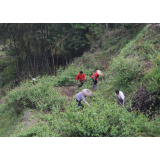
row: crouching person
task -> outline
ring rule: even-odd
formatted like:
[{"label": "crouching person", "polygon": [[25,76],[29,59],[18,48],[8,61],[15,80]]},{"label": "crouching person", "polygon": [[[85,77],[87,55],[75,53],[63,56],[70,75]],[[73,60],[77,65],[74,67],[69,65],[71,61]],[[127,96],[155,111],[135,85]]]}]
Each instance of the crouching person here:
[{"label": "crouching person", "polygon": [[118,105],[122,105],[123,108],[124,106],[125,101],[125,97],[123,93],[124,92],[122,92],[117,89],[115,91],[115,95],[117,102]]},{"label": "crouching person", "polygon": [[83,102],[87,104],[87,106],[91,107],[85,99],[87,97],[89,97],[93,95],[92,91],[91,91],[87,89],[84,89],[76,95],[76,100],[78,103],[78,107],[81,107],[81,100],[83,100]]}]

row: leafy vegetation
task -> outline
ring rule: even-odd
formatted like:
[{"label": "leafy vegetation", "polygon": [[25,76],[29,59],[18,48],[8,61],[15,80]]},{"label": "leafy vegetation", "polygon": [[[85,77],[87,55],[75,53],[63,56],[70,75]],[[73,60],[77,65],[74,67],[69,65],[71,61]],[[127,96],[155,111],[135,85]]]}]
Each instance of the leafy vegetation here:
[{"label": "leafy vegetation", "polygon": [[[106,32],[102,29],[104,25],[93,24],[91,28],[91,24],[73,24],[75,30],[77,35],[85,30],[86,35],[85,35],[83,40],[79,37],[72,37],[74,42],[70,44],[68,40],[65,44],[72,49],[69,51],[77,50],[76,54],[79,55],[77,47],[80,45],[81,50],[85,51],[83,42],[90,46],[92,50],[85,52],[83,56],[75,58],[74,61],[69,63],[67,67],[60,67],[56,72],[57,76],[51,75],[49,76],[37,77],[35,82],[31,82],[31,78],[24,81],[16,88],[10,91],[6,96],[5,103],[1,105],[0,112],[1,127],[0,136],[36,137],[121,137],[146,137],[150,136],[156,137],[160,136],[160,131],[159,127],[160,123],[159,108],[159,103],[150,104],[156,108],[154,116],[150,117],[149,111],[146,115],[136,111],[132,111],[133,106],[132,102],[135,97],[135,93],[143,86],[146,86],[148,96],[152,98],[156,97],[160,97],[160,73],[159,69],[160,61],[160,48],[158,44],[160,33],[154,26],[154,25],[148,28],[143,24],[110,24],[110,31]],[[93,91],[93,96],[85,98],[91,106],[91,109],[84,104],[81,110],[77,108],[77,103],[75,99],[75,95],[72,97],[63,96],[59,90],[61,86],[66,86],[76,84],[75,76],[82,69],[86,76],[87,80],[81,88],[75,88],[75,93],[80,92],[83,88],[87,88]],[[39,111],[31,115],[38,118],[38,122],[29,126],[25,126],[20,123],[24,117],[24,113],[29,109]],[[126,99],[125,108],[117,106],[114,92],[117,88],[124,92]],[[93,82],[90,78],[96,69],[100,69],[104,72],[104,77],[98,77],[99,81],[97,85],[97,90],[93,90]],[[68,49],[62,53],[69,54]],[[50,27],[55,31],[55,26]],[[64,33],[67,33],[64,28]],[[143,108],[148,107],[143,105]]]},{"label": "leafy vegetation", "polygon": [[129,113],[123,108],[117,108],[117,106],[112,104],[108,104],[103,101],[101,104],[97,103],[91,108],[85,108],[82,110],[77,110],[76,107],[70,106],[66,106],[66,112],[62,112],[59,114],[47,114],[44,116],[40,116],[41,119],[47,121],[47,123],[39,125],[34,126],[31,128],[25,130],[17,135],[15,136],[26,136],[24,137],[31,136],[47,136],[78,137],[97,137],[101,136],[110,137],[124,137],[128,136],[132,137],[143,136],[160,136],[160,130],[158,126],[160,124],[158,116],[153,122],[153,120],[149,122],[147,118],[142,114],[137,116],[135,112]]},{"label": "leafy vegetation", "polygon": [[43,79],[39,82],[38,83],[39,79],[37,77],[37,82],[32,83],[31,81],[28,81],[22,84],[21,87],[21,88],[14,90],[10,91],[6,99],[6,106],[8,106],[15,109],[15,111],[19,113],[19,112],[23,111],[24,108],[29,108],[44,109],[50,109],[54,110],[54,107],[58,107],[59,108],[64,105],[65,101],[65,97],[61,96],[60,93],[58,93],[50,83],[45,81],[45,79]]}]

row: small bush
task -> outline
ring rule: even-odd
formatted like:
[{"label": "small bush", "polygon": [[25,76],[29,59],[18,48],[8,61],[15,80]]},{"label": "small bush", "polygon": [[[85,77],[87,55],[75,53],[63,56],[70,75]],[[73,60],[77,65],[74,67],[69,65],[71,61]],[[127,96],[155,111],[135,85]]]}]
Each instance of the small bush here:
[{"label": "small bush", "polygon": [[145,75],[143,80],[145,84],[146,83],[149,84],[147,88],[150,92],[155,93],[159,92],[160,88],[160,53],[155,54],[157,55],[151,56],[150,55],[153,66],[151,70],[149,71],[151,72],[147,72],[146,75]]},{"label": "small bush", "polygon": [[46,124],[44,123],[40,123],[42,124],[38,124],[34,126],[33,126],[30,128],[23,131],[20,132],[22,133],[17,134],[16,137],[58,137],[59,135],[53,132],[51,128]]},{"label": "small bush", "polygon": [[41,80],[43,81],[38,81],[35,85],[28,81],[27,82],[22,84],[19,89],[15,89],[9,92],[9,93],[6,98],[6,104],[8,107],[12,107],[14,108],[16,112],[22,112],[22,111],[25,107],[29,108],[46,109],[53,109],[58,107],[59,108],[64,105],[65,99],[65,97],[60,94],[55,88],[51,86],[51,83],[44,81],[44,79]]},{"label": "small bush", "polygon": [[123,86],[127,87],[132,84],[133,80],[134,80],[139,76],[140,76],[141,73],[142,75],[142,65],[138,62],[138,58],[131,59],[127,58],[122,57],[124,56],[120,56],[116,58],[113,58],[112,63],[110,67],[110,69],[113,75],[111,79],[116,83],[118,89],[118,87],[123,87]]}]

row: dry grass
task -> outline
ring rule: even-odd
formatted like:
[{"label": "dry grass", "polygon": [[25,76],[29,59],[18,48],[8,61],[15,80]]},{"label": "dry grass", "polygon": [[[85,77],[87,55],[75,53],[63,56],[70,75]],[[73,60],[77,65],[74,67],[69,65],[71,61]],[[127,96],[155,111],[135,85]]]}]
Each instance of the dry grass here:
[{"label": "dry grass", "polygon": [[36,115],[36,111],[37,113],[36,109],[35,112],[33,109],[31,113],[31,109],[30,111],[29,109],[25,111],[24,115],[21,120],[21,123],[25,124],[24,125],[23,129],[24,128],[28,128],[32,126],[33,125],[37,124],[39,120]]}]

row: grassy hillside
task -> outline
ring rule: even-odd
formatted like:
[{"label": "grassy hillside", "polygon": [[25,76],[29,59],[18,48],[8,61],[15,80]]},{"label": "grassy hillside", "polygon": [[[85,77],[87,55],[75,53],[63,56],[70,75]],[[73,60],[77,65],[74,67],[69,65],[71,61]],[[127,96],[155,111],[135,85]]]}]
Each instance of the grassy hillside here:
[{"label": "grassy hillside", "polygon": [[[37,81],[34,83],[30,80],[22,82],[20,86],[8,92],[7,96],[3,99],[4,103],[0,107],[0,136],[18,136],[22,137],[39,136],[45,137],[54,136],[94,136],[114,136],[112,137],[121,136],[160,136],[160,131],[159,127],[160,123],[159,109],[160,69],[159,71],[160,59],[160,28],[159,24],[146,25],[144,24],[140,24],[128,29],[125,25],[116,30],[107,32],[98,40],[94,42],[90,52],[85,52],[83,56],[75,59],[65,70],[59,68],[58,76],[46,76],[42,78],[36,77]],[[84,88],[87,88],[93,91],[93,96],[85,99],[92,106],[90,108],[83,104],[83,109],[78,110],[75,98],[76,94]],[[117,106],[114,94],[115,89],[119,88],[125,94],[126,100],[125,109]],[[97,88],[97,90],[93,90],[93,85],[90,77],[97,68],[104,72],[104,76],[100,78]],[[80,70],[83,70],[87,78],[87,82],[79,90],[76,86],[75,77]],[[68,94],[66,90],[69,90],[69,87],[72,87],[72,94]]]}]

